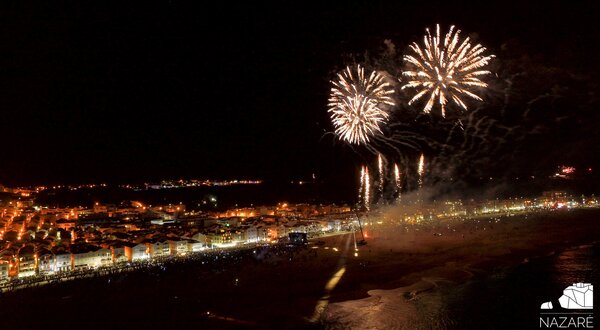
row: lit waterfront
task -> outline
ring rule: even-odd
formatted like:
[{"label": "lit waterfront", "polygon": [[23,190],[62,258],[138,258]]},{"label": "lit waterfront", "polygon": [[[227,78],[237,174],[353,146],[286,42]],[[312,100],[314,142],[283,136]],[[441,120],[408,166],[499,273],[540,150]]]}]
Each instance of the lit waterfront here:
[{"label": "lit waterfront", "polygon": [[[427,204],[402,204],[376,207],[371,212],[351,212],[347,207],[296,205],[281,203],[271,208],[267,207],[234,209],[223,212],[221,216],[200,221],[195,217],[190,218],[195,212],[184,212],[184,205],[154,206],[156,210],[170,209],[176,215],[151,221],[150,227],[132,223],[122,217],[114,217],[108,231],[97,231],[107,225],[101,222],[86,222],[85,211],[62,210],[75,218],[69,225],[69,230],[59,229],[54,232],[58,237],[44,244],[57,222],[36,222],[35,216],[30,215],[19,225],[21,229],[12,241],[6,239],[2,250],[3,270],[0,280],[3,291],[64,281],[72,279],[100,276],[161,266],[167,263],[201,259],[220,254],[262,247],[285,245],[289,243],[289,235],[295,233],[306,233],[310,239],[353,232],[365,236],[360,239],[367,239],[379,232],[420,231],[432,232],[436,235],[447,235],[457,232],[484,230],[503,219],[537,213],[595,207],[599,204],[595,198],[574,199],[561,192],[550,192],[541,197],[533,199],[519,199],[495,200],[477,203],[465,203],[461,201],[449,201]],[[11,220],[6,221],[0,235],[14,227],[14,218],[23,218],[19,207],[12,209]],[[139,202],[134,202],[134,209],[144,213],[152,209]],[[30,234],[23,230],[37,223],[38,233]],[[85,233],[91,229],[99,232],[97,237]],[[109,238],[116,233],[122,233],[121,239]],[[66,240],[60,234],[69,232],[72,236]],[[97,210],[104,211],[104,206],[96,205]],[[185,230],[178,229],[177,224],[185,226]]]}]

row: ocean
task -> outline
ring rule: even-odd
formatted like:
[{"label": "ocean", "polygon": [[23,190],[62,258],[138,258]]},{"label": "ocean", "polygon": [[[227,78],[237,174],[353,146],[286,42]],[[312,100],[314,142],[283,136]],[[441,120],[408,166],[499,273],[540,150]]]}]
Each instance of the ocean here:
[{"label": "ocean", "polygon": [[[424,328],[471,329],[539,329],[540,305],[551,300],[555,309],[559,306],[558,300],[566,287],[578,282],[590,283],[596,285],[600,282],[600,244],[591,245],[574,247],[558,253],[526,260],[517,266],[496,270],[490,274],[476,277],[462,285],[445,287],[436,293],[425,293],[421,302],[416,302],[417,306],[416,310],[431,313],[432,309],[418,308],[419,304],[426,305],[434,301],[441,302],[437,315],[421,315],[417,319],[426,321],[418,326]],[[597,320],[599,306],[596,308],[595,315]],[[599,298],[595,297],[595,303]]]}]

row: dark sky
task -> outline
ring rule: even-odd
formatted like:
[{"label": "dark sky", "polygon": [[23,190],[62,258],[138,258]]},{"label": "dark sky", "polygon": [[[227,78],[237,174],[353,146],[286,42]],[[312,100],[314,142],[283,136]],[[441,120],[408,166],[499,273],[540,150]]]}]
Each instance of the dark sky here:
[{"label": "dark sky", "polygon": [[[594,2],[577,1],[528,3],[487,2],[479,7],[431,1],[426,3],[397,1],[339,5],[248,4],[240,5],[229,3],[208,6],[202,1],[189,2],[167,1],[156,4],[137,5],[82,2],[74,6],[52,4],[40,7],[22,5],[0,6],[0,127],[4,140],[0,166],[0,182],[8,184],[155,180],[161,178],[306,178],[314,172],[323,177],[339,178],[354,174],[361,157],[323,133],[331,130],[326,111],[328,82],[334,72],[345,65],[348,55],[380,50],[384,39],[390,39],[402,47],[420,37],[426,26],[456,24],[466,31],[478,34],[479,40],[495,53],[501,52],[506,43],[519,45],[506,61],[516,61],[526,52],[531,62],[556,67],[568,60],[563,70],[572,70],[597,77],[598,33],[598,9]],[[566,132],[571,142],[582,139],[584,132]]]}]

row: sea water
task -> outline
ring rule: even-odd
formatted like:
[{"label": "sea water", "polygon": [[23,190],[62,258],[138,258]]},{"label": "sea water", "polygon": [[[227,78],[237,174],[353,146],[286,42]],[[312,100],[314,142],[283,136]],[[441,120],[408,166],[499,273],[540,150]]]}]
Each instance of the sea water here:
[{"label": "sea water", "polygon": [[[565,288],[579,282],[595,284],[600,283],[600,245],[596,245],[579,246],[546,256],[524,260],[522,264],[509,268],[499,269],[488,275],[478,277],[462,285],[446,287],[438,292],[433,292],[422,297],[424,301],[433,300],[442,300],[438,310],[434,311],[437,321],[429,324],[419,322],[419,327],[458,329],[540,329],[540,307],[542,303],[551,301],[556,312],[561,312],[558,300],[562,295]],[[594,327],[599,327],[598,311],[600,307],[595,303],[595,318]],[[419,315],[419,320],[426,320],[428,315]]]}]

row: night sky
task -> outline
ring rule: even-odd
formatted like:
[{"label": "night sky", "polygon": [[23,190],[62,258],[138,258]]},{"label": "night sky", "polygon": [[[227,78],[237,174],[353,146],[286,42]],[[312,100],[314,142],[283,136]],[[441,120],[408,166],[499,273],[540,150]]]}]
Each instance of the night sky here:
[{"label": "night sky", "polygon": [[552,96],[527,116],[528,125],[521,125],[518,115],[506,120],[526,131],[538,127],[536,135],[519,140],[521,144],[512,161],[520,173],[546,170],[562,163],[599,167],[598,129],[598,6],[595,1],[538,2],[487,2],[480,7],[442,2],[374,2],[344,5],[235,4],[207,5],[203,2],[168,1],[140,6],[81,3],[71,7],[51,3],[42,8],[23,5],[0,6],[0,127],[4,140],[0,166],[0,183],[15,185],[50,183],[124,182],[156,180],[166,178],[222,178],[307,179],[312,174],[333,182],[355,178],[357,166],[366,158],[324,133],[333,130],[327,115],[327,95],[333,74],[354,59],[360,59],[366,51],[375,54],[381,51],[385,38],[393,41],[401,54],[409,42],[420,40],[426,26],[455,24],[489,48],[498,57],[493,65],[499,70],[500,85],[504,76],[526,71],[510,102],[513,113],[525,112],[528,102],[540,95]]}]

